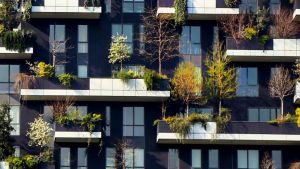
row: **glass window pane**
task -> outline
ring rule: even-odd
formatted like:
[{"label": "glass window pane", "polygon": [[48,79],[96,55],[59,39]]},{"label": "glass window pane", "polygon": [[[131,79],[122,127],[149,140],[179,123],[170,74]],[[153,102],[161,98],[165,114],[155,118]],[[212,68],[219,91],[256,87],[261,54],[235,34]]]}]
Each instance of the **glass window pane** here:
[{"label": "glass window pane", "polygon": [[65,73],[65,65],[56,65],[55,68],[55,75],[60,75]]},{"label": "glass window pane", "polygon": [[277,114],[276,109],[270,109],[271,114],[270,117],[271,115],[271,120],[274,119],[278,118],[277,117]]},{"label": "glass window pane", "polygon": [[106,12],[109,13],[111,12],[111,0],[105,0]]},{"label": "glass window pane", "polygon": [[49,38],[49,42],[53,42],[54,40],[54,31],[55,33],[54,29],[54,25],[50,25]]},{"label": "glass window pane", "polygon": [[257,68],[248,68],[248,85],[257,85]]},{"label": "glass window pane", "polygon": [[195,168],[201,168],[201,161],[202,163],[201,154],[201,150],[192,149],[192,167]]},{"label": "glass window pane", "polygon": [[281,169],[282,167],[282,154],[280,150],[276,150],[278,151],[272,151],[272,160],[274,161],[275,167],[277,169]]},{"label": "glass window pane", "polygon": [[114,167],[115,165],[115,149],[113,148],[106,148],[106,167]]},{"label": "glass window pane", "polygon": [[89,75],[86,74],[88,74],[87,70],[88,72],[88,68],[87,65],[78,65],[78,77],[81,78],[85,78]]},{"label": "glass window pane", "polygon": [[87,166],[87,149],[85,148],[78,148],[78,158],[77,160],[78,166],[84,167],[82,166]]},{"label": "glass window pane", "polygon": [[10,109],[10,115],[12,119],[12,123],[17,124],[19,124],[19,118],[20,106],[11,106]]},{"label": "glass window pane", "polygon": [[18,65],[10,65],[10,82],[14,82],[16,77],[20,70],[20,66]]},{"label": "glass window pane", "polygon": [[51,107],[49,106],[44,106],[43,111],[43,119],[47,122],[51,122],[53,118],[53,114],[51,110]]},{"label": "glass window pane", "polygon": [[270,117],[270,109],[260,109],[259,116],[260,114],[260,121],[263,122],[267,122],[267,121],[271,120]]},{"label": "glass window pane", "polygon": [[126,13],[132,13],[133,11],[133,3],[131,2],[124,2],[123,5],[123,12]]},{"label": "glass window pane", "polygon": [[209,150],[209,168],[219,168],[219,155],[218,150]]},{"label": "glass window pane", "polygon": [[249,168],[254,169],[258,169],[259,167],[259,155],[258,150],[249,150],[248,153],[249,157],[248,158],[248,164]]},{"label": "glass window pane", "polygon": [[78,53],[88,53],[88,43],[78,43]]},{"label": "glass window pane", "polygon": [[133,107],[123,107],[123,125],[133,125]]},{"label": "glass window pane", "polygon": [[192,26],[191,29],[191,42],[194,43],[201,43],[201,39],[200,28],[199,26]]},{"label": "glass window pane", "polygon": [[133,126],[123,126],[123,136],[133,136]]},{"label": "glass window pane", "polygon": [[144,11],[144,2],[135,2],[134,7],[134,12],[139,13],[145,12]]},{"label": "glass window pane", "polygon": [[122,25],[120,24],[113,24],[112,27],[112,35],[117,36],[118,35],[122,35]]},{"label": "glass window pane", "polygon": [[248,121],[258,122],[259,121],[258,116],[258,109],[254,109],[250,108],[248,110]]},{"label": "glass window pane", "polygon": [[134,149],[134,166],[137,167],[144,167],[144,149]]},{"label": "glass window pane", "polygon": [[63,166],[70,166],[70,148],[61,148],[60,151],[60,165]]},{"label": "glass window pane", "polygon": [[247,84],[247,68],[239,68],[237,69],[238,77],[238,82],[239,86],[246,86]]},{"label": "glass window pane", "polygon": [[2,94],[9,93],[10,88],[10,84],[8,83],[0,83],[0,93]]},{"label": "glass window pane", "polygon": [[190,54],[196,55],[200,55],[201,53],[201,48],[200,44],[192,44],[191,46],[191,50]]},{"label": "glass window pane", "polygon": [[178,149],[169,149],[168,158],[168,169],[179,169],[179,158]]},{"label": "glass window pane", "polygon": [[77,106],[77,110],[83,114],[81,115],[86,115],[87,113],[87,106]]},{"label": "glass window pane", "polygon": [[238,150],[237,154],[238,162],[238,167],[239,169],[248,168],[247,165],[247,150]]},{"label": "glass window pane", "polygon": [[144,125],[144,107],[134,107],[134,124],[137,125]]},{"label": "glass window pane", "polygon": [[64,41],[65,39],[65,25],[55,25],[55,40],[58,41]]},{"label": "glass window pane", "polygon": [[123,25],[123,33],[127,38],[126,42],[133,42],[133,30],[132,25]]},{"label": "glass window pane", "polygon": [[78,41],[81,42],[87,42],[88,40],[88,32],[87,25],[78,25]]},{"label": "glass window pane", "polygon": [[0,77],[0,82],[9,82],[9,66],[7,65],[0,65],[0,75],[1,79]]},{"label": "glass window pane", "polygon": [[144,126],[134,126],[134,136],[144,136]]},{"label": "glass window pane", "polygon": [[125,158],[126,168],[129,167],[133,167],[133,157],[134,153],[133,155],[133,149],[126,149],[125,152]]}]

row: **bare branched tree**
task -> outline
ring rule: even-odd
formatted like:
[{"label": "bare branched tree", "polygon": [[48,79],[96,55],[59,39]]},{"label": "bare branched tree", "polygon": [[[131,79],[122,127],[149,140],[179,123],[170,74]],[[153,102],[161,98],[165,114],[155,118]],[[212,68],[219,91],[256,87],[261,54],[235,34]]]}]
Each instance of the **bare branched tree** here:
[{"label": "bare branched tree", "polygon": [[56,40],[50,41],[49,45],[50,43],[50,52],[52,56],[52,66],[54,66],[54,67],[58,64],[62,64],[66,63],[66,60],[59,60],[58,58],[58,54],[61,53],[66,53],[66,51],[73,48],[72,46],[68,44],[68,40],[70,39],[65,39],[67,40],[61,41]]},{"label": "bare branched tree", "polygon": [[158,62],[159,70],[160,75],[162,72],[162,66],[163,62],[164,62],[178,56],[179,48],[178,42],[179,36],[179,34],[176,29],[175,24],[165,17],[157,17],[156,9],[149,9],[145,15],[143,16],[144,28],[145,32],[144,33],[145,47],[146,48],[141,51],[150,62],[151,63]]},{"label": "bare branched tree", "polygon": [[300,169],[300,162],[296,162],[292,163],[289,167],[289,169]]},{"label": "bare branched tree", "polygon": [[270,157],[270,155],[266,152],[265,151],[264,156],[261,162],[260,169],[276,169],[273,161]]},{"label": "bare branched tree", "polygon": [[276,70],[272,76],[269,82],[269,86],[268,86],[271,97],[279,98],[281,102],[281,116],[283,116],[284,103],[284,99],[285,97],[290,95],[293,94],[294,88],[294,83],[289,73],[288,69],[286,69],[281,66],[281,67],[276,68]]},{"label": "bare branched tree", "polygon": [[[134,148],[133,143],[130,141],[126,139],[124,139],[119,141],[113,146],[115,146],[115,150],[116,154],[115,155],[115,163],[116,168],[126,169],[128,166],[129,168],[128,163],[130,163],[130,159],[127,159],[128,157],[133,155],[133,154],[134,153],[129,151],[129,150]],[[133,153],[131,154],[129,153]]]},{"label": "bare branched tree", "polygon": [[282,8],[279,12],[275,12],[278,14],[275,14],[272,20],[273,20],[273,26],[271,26],[271,28],[270,33],[273,38],[291,38],[298,34],[299,30],[299,23],[295,21],[293,21],[293,11],[288,9],[286,9]]},{"label": "bare branched tree", "polygon": [[237,45],[238,44],[240,39],[242,39],[244,35],[244,30],[246,26],[247,18],[245,14],[240,14],[236,15],[230,15],[220,18],[220,19],[219,23],[221,24],[221,28],[227,35],[228,36],[232,37],[235,41]]},{"label": "bare branched tree", "polygon": [[50,108],[53,114],[54,119],[55,118],[60,116],[66,114],[70,107],[74,105],[74,99],[70,97],[65,97],[63,100],[59,99],[57,99],[51,103],[50,104]]}]

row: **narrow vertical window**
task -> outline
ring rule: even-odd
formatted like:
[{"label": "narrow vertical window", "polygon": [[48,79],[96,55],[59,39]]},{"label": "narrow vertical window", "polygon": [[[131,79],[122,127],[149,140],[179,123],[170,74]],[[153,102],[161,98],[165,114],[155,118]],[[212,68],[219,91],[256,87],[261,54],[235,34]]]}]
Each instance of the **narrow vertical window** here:
[{"label": "narrow vertical window", "polygon": [[10,109],[10,116],[12,120],[11,125],[14,129],[11,134],[12,135],[20,135],[20,106],[11,106]]},{"label": "narrow vertical window", "polygon": [[238,79],[238,83],[239,83],[237,91],[237,96],[244,96],[257,97],[258,95],[258,73],[257,68],[251,67],[247,68],[239,68],[237,69]]},{"label": "narrow vertical window", "polygon": [[106,136],[110,136],[111,134],[111,126],[110,128],[111,122],[111,110],[110,106],[106,106],[106,119],[105,117],[106,123],[106,131],[105,129]]},{"label": "narrow vertical window", "polygon": [[127,38],[125,42],[128,46],[130,48],[130,52],[132,55],[133,51],[133,25],[129,24],[113,24],[112,27],[112,35],[115,36],[122,35],[126,37]]},{"label": "narrow vertical window", "polygon": [[144,108],[142,107],[123,107],[123,136],[144,136]]},{"label": "narrow vertical window", "polygon": [[144,25],[140,25],[139,28],[139,34],[140,32],[139,37],[140,41],[139,39],[140,50],[139,51],[141,55],[145,49],[145,42],[144,29]]},{"label": "narrow vertical window", "polygon": [[219,167],[219,151],[215,149],[212,149],[208,151],[209,155],[208,154],[209,160],[209,164],[208,162],[209,166],[209,169],[218,169]]},{"label": "narrow vertical window", "polygon": [[111,7],[112,3],[111,0],[105,0],[106,13],[111,13]]},{"label": "narrow vertical window", "polygon": [[77,169],[87,169],[87,148],[78,148],[77,161]]},{"label": "narrow vertical window", "polygon": [[15,93],[15,91],[13,87],[15,80],[16,77],[20,70],[20,66],[18,65],[0,65],[0,77],[1,75],[0,84],[0,94],[4,94]]},{"label": "narrow vertical window", "polygon": [[115,166],[115,157],[116,153],[114,148],[106,148],[106,169],[113,169],[117,168]]},{"label": "narrow vertical window", "polygon": [[259,154],[258,150],[238,150],[237,153],[237,157],[238,165],[237,163],[238,169],[259,169]]},{"label": "narrow vertical window", "polygon": [[192,169],[201,169],[202,167],[202,161],[201,150],[199,149],[192,149]]},{"label": "narrow vertical window", "polygon": [[169,149],[168,156],[168,169],[179,169],[179,156],[178,149]]},{"label": "narrow vertical window", "polygon": [[123,13],[143,13],[144,11],[144,0],[123,0]]},{"label": "narrow vertical window", "polygon": [[282,169],[282,152],[279,150],[273,150],[272,153],[272,159],[274,162],[275,168],[278,169]]},{"label": "narrow vertical window", "polygon": [[70,148],[60,148],[60,169],[70,169]]},{"label": "narrow vertical window", "polygon": [[77,58],[78,70],[78,77],[85,78],[88,76],[88,26],[86,25],[78,25],[78,54]]}]

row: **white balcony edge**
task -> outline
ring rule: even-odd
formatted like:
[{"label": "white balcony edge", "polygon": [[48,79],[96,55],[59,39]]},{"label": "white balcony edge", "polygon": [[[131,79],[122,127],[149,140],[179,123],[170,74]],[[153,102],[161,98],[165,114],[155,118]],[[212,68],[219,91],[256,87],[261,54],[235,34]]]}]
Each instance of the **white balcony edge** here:
[{"label": "white balcony edge", "polygon": [[87,132],[75,132],[59,131],[55,131],[54,137],[56,142],[78,142],[85,141],[89,139],[91,139],[92,143],[94,141],[96,141],[102,138],[102,133],[100,132],[95,132],[91,133]]},{"label": "white balcony edge", "polygon": [[32,47],[28,48],[23,52],[19,52],[14,50],[8,50],[4,47],[0,47],[0,59],[30,59],[33,53],[33,49]]}]

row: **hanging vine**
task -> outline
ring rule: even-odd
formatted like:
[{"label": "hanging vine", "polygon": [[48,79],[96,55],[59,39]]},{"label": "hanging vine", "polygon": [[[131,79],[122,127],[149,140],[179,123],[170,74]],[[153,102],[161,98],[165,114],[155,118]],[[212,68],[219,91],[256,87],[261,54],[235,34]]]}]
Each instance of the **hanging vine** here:
[{"label": "hanging vine", "polygon": [[186,11],[187,11],[186,7],[187,9],[187,0],[176,0],[174,1],[175,15],[175,24],[178,26],[180,26],[184,24],[187,16]]}]

